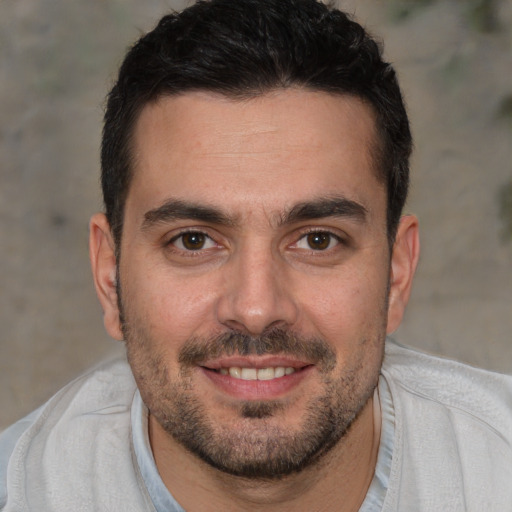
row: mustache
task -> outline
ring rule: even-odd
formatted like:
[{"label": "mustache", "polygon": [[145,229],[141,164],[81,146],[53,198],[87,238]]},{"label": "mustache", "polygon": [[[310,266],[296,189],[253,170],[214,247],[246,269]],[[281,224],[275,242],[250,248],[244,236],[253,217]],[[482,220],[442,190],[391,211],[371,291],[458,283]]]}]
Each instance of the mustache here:
[{"label": "mustache", "polygon": [[183,366],[195,366],[215,358],[237,354],[242,356],[255,355],[275,355],[280,354],[293,356],[306,361],[317,366],[324,371],[332,370],[336,364],[336,354],[323,338],[310,338],[295,334],[281,328],[275,328],[259,336],[253,336],[234,331],[229,331],[208,339],[192,338],[185,343],[179,354],[179,363]]}]

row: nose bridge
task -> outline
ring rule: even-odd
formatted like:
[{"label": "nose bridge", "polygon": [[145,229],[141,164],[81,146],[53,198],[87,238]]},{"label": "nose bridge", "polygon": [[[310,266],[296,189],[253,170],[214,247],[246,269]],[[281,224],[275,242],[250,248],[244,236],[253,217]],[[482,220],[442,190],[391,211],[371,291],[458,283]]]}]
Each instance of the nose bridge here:
[{"label": "nose bridge", "polygon": [[256,336],[271,327],[284,327],[292,324],[296,321],[297,309],[293,298],[284,279],[285,264],[265,243],[247,243],[233,256],[225,275],[226,285],[218,306],[218,318],[221,323],[230,327]]}]

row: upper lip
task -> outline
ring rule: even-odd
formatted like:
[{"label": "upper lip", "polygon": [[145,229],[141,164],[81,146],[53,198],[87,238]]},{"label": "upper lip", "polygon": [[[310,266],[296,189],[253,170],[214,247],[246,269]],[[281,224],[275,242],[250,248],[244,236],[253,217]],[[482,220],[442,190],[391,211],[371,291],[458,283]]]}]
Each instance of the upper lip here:
[{"label": "upper lip", "polygon": [[238,367],[243,368],[254,368],[259,369],[273,367],[291,367],[295,369],[299,369],[312,364],[310,362],[298,360],[292,356],[278,355],[259,356],[255,355],[249,356],[227,356],[217,358],[200,363],[200,366],[214,370],[218,370],[222,368]]}]

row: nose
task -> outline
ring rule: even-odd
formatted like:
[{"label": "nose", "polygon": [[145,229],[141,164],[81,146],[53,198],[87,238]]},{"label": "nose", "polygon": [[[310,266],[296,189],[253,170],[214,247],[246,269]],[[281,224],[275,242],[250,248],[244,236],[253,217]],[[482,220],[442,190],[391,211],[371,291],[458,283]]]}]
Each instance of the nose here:
[{"label": "nose", "polygon": [[233,258],[225,269],[223,291],[218,301],[217,312],[218,322],[230,328],[254,336],[262,334],[266,330],[277,327],[286,328],[297,322],[298,308],[293,296],[291,283],[286,277],[285,263],[280,261],[278,257],[273,256],[271,251],[262,249],[258,251],[248,249]]}]

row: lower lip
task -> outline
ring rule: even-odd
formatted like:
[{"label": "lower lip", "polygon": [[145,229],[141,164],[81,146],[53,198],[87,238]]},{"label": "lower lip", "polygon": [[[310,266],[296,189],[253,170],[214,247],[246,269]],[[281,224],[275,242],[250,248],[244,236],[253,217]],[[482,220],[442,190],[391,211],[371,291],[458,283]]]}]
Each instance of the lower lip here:
[{"label": "lower lip", "polygon": [[219,389],[223,392],[235,398],[245,400],[269,400],[281,397],[299,385],[313,370],[313,366],[307,366],[289,375],[269,380],[246,380],[234,378],[229,375],[224,375],[218,372],[201,367],[200,369],[205,376]]}]

